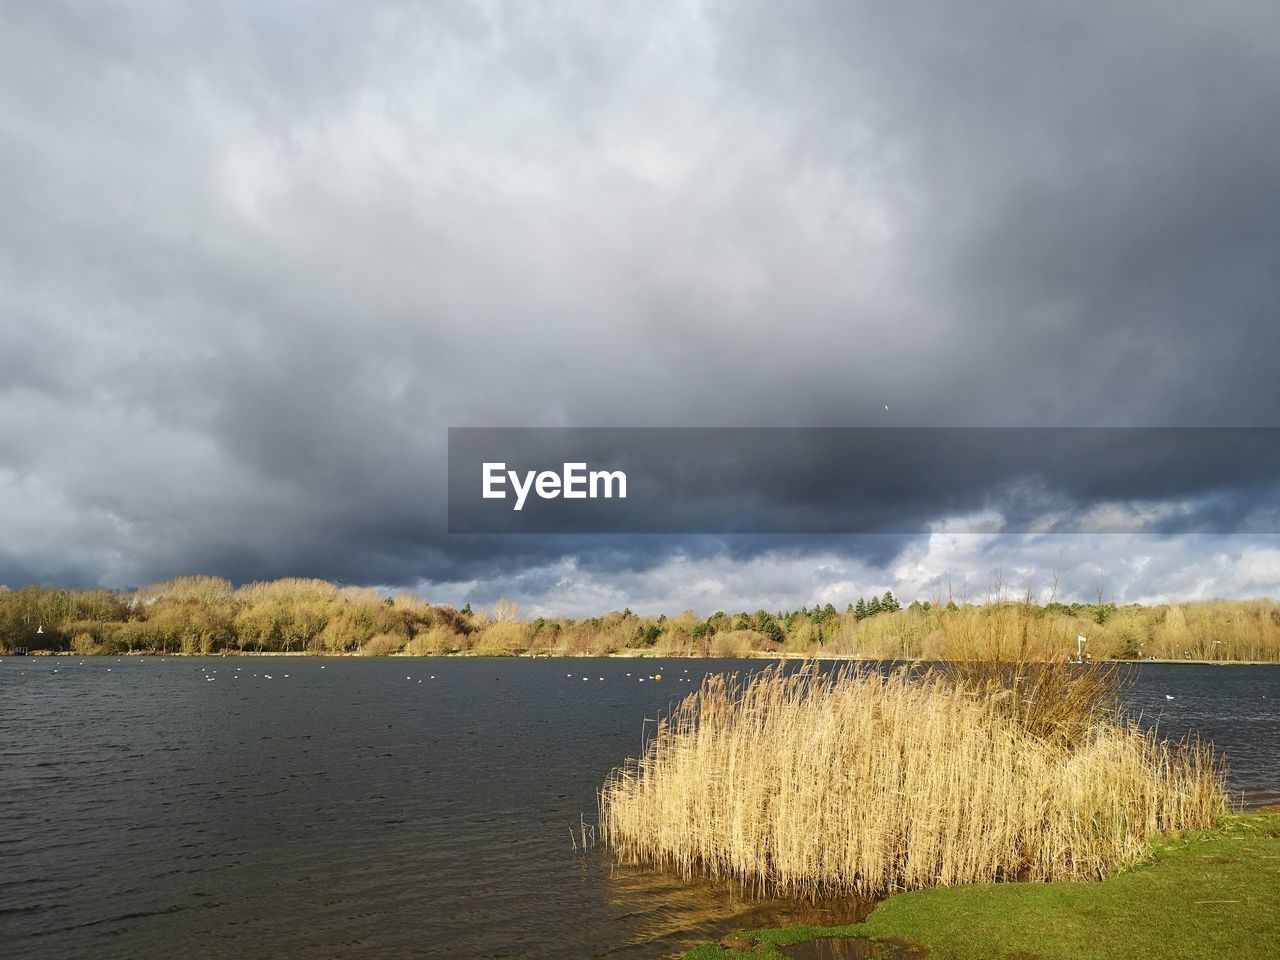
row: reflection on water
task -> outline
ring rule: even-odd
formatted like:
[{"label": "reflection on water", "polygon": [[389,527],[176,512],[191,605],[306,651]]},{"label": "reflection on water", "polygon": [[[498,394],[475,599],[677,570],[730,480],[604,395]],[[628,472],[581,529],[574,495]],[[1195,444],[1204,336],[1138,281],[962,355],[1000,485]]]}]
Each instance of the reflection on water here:
[{"label": "reflection on water", "polygon": [[[736,929],[790,922],[841,923],[858,919],[862,906],[752,900],[730,884],[687,883],[660,871],[614,865],[602,851],[576,852],[568,834],[595,811],[596,791],[610,768],[639,749],[642,726],[713,671],[760,669],[761,661],[391,659],[78,659],[64,657],[0,660],[0,949],[6,958],[93,958],[400,957],[498,958],[661,957]],[[1280,667],[1186,667],[1144,664],[1131,695],[1134,707],[1168,734],[1199,729],[1230,755],[1232,786],[1255,803],[1280,800]],[[660,670],[662,683],[637,681]]]},{"label": "reflection on water", "polygon": [[669,953],[676,955],[697,943],[716,938],[728,930],[799,924],[827,926],[854,923],[866,918],[874,903],[851,898],[817,903],[791,898],[759,898],[744,895],[737,883],[682,880],[667,872],[629,865],[614,865],[605,869],[604,881],[610,900],[634,928],[625,940],[603,952],[610,956],[654,957]]}]

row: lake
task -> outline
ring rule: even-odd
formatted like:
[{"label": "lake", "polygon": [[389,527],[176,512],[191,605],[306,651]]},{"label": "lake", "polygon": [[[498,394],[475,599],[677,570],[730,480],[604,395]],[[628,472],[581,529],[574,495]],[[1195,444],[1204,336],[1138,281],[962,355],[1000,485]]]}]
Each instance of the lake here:
[{"label": "lake", "polygon": [[[613,866],[606,853],[576,850],[571,835],[595,817],[596,790],[613,765],[640,748],[643,725],[696,686],[706,672],[761,669],[765,661],[587,659],[6,658],[0,664],[0,952],[7,958],[441,957],[492,958],[663,957],[737,927],[810,918],[834,923],[854,918],[859,906],[754,902],[727,885],[682,882],[658,871]],[[1231,784],[1249,804],[1280,802],[1280,666],[1208,666],[1147,663],[1140,666],[1129,697],[1135,710],[1170,736],[1197,729],[1229,755]],[[658,671],[664,680],[638,682]]]}]

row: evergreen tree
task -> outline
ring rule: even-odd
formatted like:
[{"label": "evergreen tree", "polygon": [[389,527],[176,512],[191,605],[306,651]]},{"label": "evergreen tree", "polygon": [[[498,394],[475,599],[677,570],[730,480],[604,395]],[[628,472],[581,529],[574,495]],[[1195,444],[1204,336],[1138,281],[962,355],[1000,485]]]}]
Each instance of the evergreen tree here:
[{"label": "evergreen tree", "polygon": [[858,621],[865,619],[868,614],[867,605],[865,599],[860,596],[854,609],[854,615]]},{"label": "evergreen tree", "polygon": [[868,616],[872,616],[882,611],[881,602],[879,598],[873,596],[869,602],[867,608],[867,612]]},{"label": "evergreen tree", "polygon": [[759,626],[759,631],[767,638],[771,641],[776,643],[781,642],[784,638],[784,632],[772,615],[767,612],[762,610],[756,615]]}]

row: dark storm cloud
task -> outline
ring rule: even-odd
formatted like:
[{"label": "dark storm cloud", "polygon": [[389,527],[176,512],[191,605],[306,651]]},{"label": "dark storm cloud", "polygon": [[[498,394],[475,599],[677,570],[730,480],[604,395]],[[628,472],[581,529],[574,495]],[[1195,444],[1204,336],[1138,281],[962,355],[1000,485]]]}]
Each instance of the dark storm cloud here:
[{"label": "dark storm cloud", "polygon": [[[761,6],[737,6],[732,19],[746,42],[728,47],[736,75],[778,109],[809,116],[808,150],[822,152],[832,127],[866,118],[912,185],[912,214],[903,225],[902,242],[916,254],[909,275],[928,290],[938,321],[932,345],[955,351],[912,412],[934,417],[944,389],[963,403],[955,418],[981,410],[994,420],[1075,423],[1270,423],[1277,412],[1265,365],[1277,338],[1273,317],[1280,166],[1280,131],[1261,121],[1280,94],[1275,55],[1277,11],[1260,3],[1172,11],[1167,5],[1129,3],[1088,10],[1058,4],[900,5],[853,8],[806,3],[782,22],[764,22]],[[927,338],[914,338],[913,349],[938,357]]]},{"label": "dark storm cloud", "polygon": [[955,531],[983,532],[996,520],[1005,532],[1130,533],[1143,513],[1163,531],[1280,532],[1280,428],[542,428],[458,428],[449,430],[449,533],[927,533],[942,519]]},{"label": "dark storm cloud", "polygon": [[[620,589],[661,591],[696,567],[708,598],[733,575],[749,581],[762,557],[794,594],[820,564],[851,564],[829,582],[889,580],[892,567],[931,539],[450,538],[443,533],[447,425],[1274,424],[1279,413],[1271,368],[1280,339],[1280,128],[1268,121],[1280,99],[1279,14],[1273,5],[1241,2],[1185,9],[1141,1],[1078,9],[1046,4],[550,4],[92,5],[50,2],[7,10],[0,57],[0,579],[132,584],[199,568],[241,579],[308,572],[358,582],[444,584],[459,597],[511,579],[532,595],[592,579],[582,603],[606,602]],[[1167,540],[1191,567],[1203,540]],[[1201,503],[1228,523],[1243,501]],[[1129,581],[1148,584],[1160,563],[1134,564]],[[1263,586],[1269,561],[1251,553],[1248,568]],[[987,563],[990,543],[965,562]]]}]

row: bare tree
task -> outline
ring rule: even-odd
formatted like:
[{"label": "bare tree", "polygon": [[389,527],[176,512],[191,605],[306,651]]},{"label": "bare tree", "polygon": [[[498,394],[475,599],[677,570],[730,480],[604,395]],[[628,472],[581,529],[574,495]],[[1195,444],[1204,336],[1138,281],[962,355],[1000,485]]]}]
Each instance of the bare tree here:
[{"label": "bare tree", "polygon": [[505,597],[501,597],[496,600],[492,609],[492,619],[497,622],[510,622],[516,620],[519,615],[519,607],[515,602]]},{"label": "bare tree", "polygon": [[986,603],[1003,603],[1006,598],[1006,586],[1003,562],[991,571],[987,589]]}]

